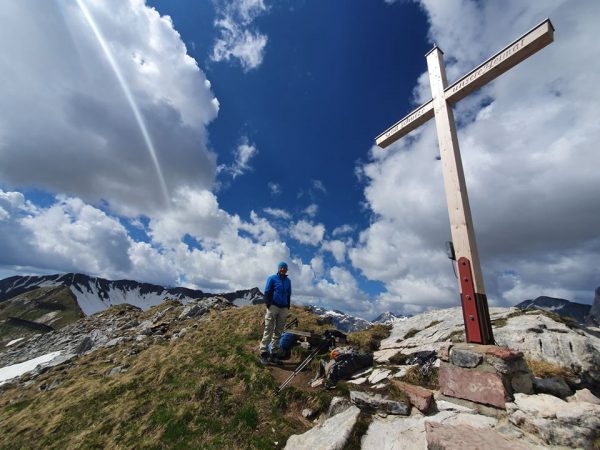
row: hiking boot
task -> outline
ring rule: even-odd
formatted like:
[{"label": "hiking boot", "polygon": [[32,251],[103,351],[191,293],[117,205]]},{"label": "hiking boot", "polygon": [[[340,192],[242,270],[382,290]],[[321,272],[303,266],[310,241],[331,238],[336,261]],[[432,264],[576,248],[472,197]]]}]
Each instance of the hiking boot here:
[{"label": "hiking boot", "polygon": [[269,365],[270,361],[270,356],[269,352],[262,352],[260,355],[259,360],[260,364],[265,365]]},{"label": "hiking boot", "polygon": [[281,365],[283,364],[282,360],[279,359],[276,353],[271,353],[268,361],[274,364]]}]

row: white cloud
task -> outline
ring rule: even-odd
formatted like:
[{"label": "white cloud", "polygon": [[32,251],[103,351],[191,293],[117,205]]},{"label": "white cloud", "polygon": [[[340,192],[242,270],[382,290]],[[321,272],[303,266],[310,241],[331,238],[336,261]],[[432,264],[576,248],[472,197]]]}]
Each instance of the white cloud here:
[{"label": "white cloud", "polygon": [[251,30],[252,23],[256,17],[264,13],[267,9],[263,0],[230,0],[217,2],[217,11],[219,18],[215,21],[215,25],[220,31],[220,37],[216,40],[211,57],[212,61],[228,61],[232,58],[237,58],[245,72],[257,68],[262,62],[266,45],[268,40],[267,36],[255,30]]},{"label": "white cloud", "polygon": [[314,224],[308,221],[300,220],[293,225],[290,230],[290,236],[294,239],[303,244],[314,246],[318,246],[323,239],[325,232],[325,228],[323,224]]},{"label": "white cloud", "polygon": [[[131,243],[124,227],[114,218],[78,199],[61,197],[53,206],[46,209],[34,208],[20,193],[0,191],[0,202],[9,214],[5,221],[0,221],[0,265],[34,267],[40,269],[60,271],[84,271],[117,278],[130,270],[131,266],[127,253]],[[13,199],[9,202],[3,202],[7,198]]]},{"label": "white cloud", "polygon": [[346,224],[343,225],[335,228],[332,232],[332,234],[334,237],[350,233],[354,231],[354,227],[350,225]]},{"label": "white cloud", "polygon": [[247,137],[243,137],[242,142],[236,149],[234,155],[234,162],[231,166],[223,165],[218,166],[217,171],[229,173],[234,179],[251,169],[249,162],[258,152],[257,148],[252,144],[249,143]]},{"label": "white cloud", "polygon": [[327,193],[327,191],[322,181],[320,180],[312,180],[311,182],[311,186],[313,191],[317,191],[321,192],[325,194]]},{"label": "white cloud", "polygon": [[[595,168],[600,166],[600,156],[596,150],[600,129],[594,113],[600,106],[600,94],[594,87],[600,67],[599,50],[591,47],[592,55],[578,49],[588,48],[595,35],[595,17],[600,16],[600,5],[596,2],[557,1],[525,4],[516,1],[499,4],[468,1],[459,3],[421,1],[430,21],[430,39],[444,49],[450,83],[546,17],[550,17],[556,27],[556,41],[478,92],[459,102],[455,109],[463,162],[488,296],[491,304],[511,304],[543,294],[554,294],[573,300],[589,302],[600,277],[596,211],[600,210],[600,181]],[[373,224],[361,233],[358,245],[349,251],[351,262],[369,278],[384,281],[387,292],[378,299],[378,309],[413,312],[437,306],[458,305],[457,283],[444,252],[444,241],[451,239],[440,162],[435,159],[438,153],[434,124],[431,122],[386,150],[372,149],[371,161],[359,169],[367,184],[365,196],[373,215]],[[426,74],[420,77],[414,93],[418,102],[431,98]],[[488,106],[481,108],[484,97]]]},{"label": "white cloud", "polygon": [[332,240],[330,241],[324,241],[322,245],[322,250],[331,252],[338,263],[342,263],[345,261],[346,249],[346,243],[340,240]]},{"label": "white cloud", "polygon": [[318,205],[313,203],[314,204],[311,204],[306,208],[302,211],[310,217],[313,218],[315,217],[318,211]]},{"label": "white cloud", "polygon": [[192,186],[196,189],[211,189],[215,175],[215,156],[206,147],[206,125],[217,116],[218,104],[210,89],[210,84],[194,60],[187,55],[185,46],[170,19],[137,0],[122,1],[84,2],[111,55],[125,85],[124,89],[91,25],[76,2],[42,2],[25,0],[4,5],[0,13],[0,53],[0,71],[4,74],[0,89],[4,113],[0,118],[0,179],[10,187],[26,186],[75,195],[89,203],[108,202],[111,209],[121,214],[146,214],[167,206],[152,156],[126,92],[130,94],[147,129],[163,174],[169,195],[183,186]]},{"label": "white cloud", "polygon": [[272,208],[264,208],[263,211],[271,216],[275,218],[283,219],[287,219],[286,220],[291,218],[291,215],[286,211],[282,209]]}]

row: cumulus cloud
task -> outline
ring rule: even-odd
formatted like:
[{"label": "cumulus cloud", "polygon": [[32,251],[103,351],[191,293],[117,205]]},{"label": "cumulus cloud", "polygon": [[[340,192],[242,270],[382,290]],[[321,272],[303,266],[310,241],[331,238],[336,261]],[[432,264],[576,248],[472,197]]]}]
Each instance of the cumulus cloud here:
[{"label": "cumulus cloud", "polygon": [[[594,87],[594,74],[600,70],[600,60],[578,50],[585,47],[596,54],[600,51],[587,45],[595,36],[594,18],[600,14],[600,4],[593,2],[574,3],[557,0],[525,5],[516,1],[500,4],[469,1],[458,3],[421,1],[430,22],[429,38],[444,50],[449,83],[467,72],[545,17],[551,17],[557,30],[555,42],[482,89],[458,103],[455,108],[461,151],[487,292],[491,304],[507,305],[540,295],[554,295],[589,303],[600,278],[596,211],[600,209],[600,180],[595,172],[600,163],[600,156],[596,150],[600,129],[594,112],[600,105],[600,95]],[[372,148],[370,161],[360,167],[359,173],[367,183],[365,199],[373,215],[373,224],[360,234],[358,245],[349,251],[351,262],[369,278],[383,281],[387,291],[378,298],[378,308],[414,313],[432,307],[458,304],[457,283],[444,251],[444,241],[450,240],[450,231],[434,124],[430,122],[386,150]],[[414,101],[421,102],[431,98],[426,73],[415,86]]]},{"label": "cumulus cloud", "polygon": [[218,18],[215,22],[215,26],[220,30],[220,35],[214,45],[211,57],[212,61],[228,61],[233,58],[237,58],[245,72],[257,68],[262,62],[266,45],[268,40],[267,36],[252,28],[252,22],[267,10],[263,0],[225,0],[216,2]]},{"label": "cumulus cloud", "polygon": [[330,252],[334,257],[337,263],[342,263],[345,261],[346,249],[346,243],[340,240],[333,240],[329,241],[324,241],[321,247],[322,250]]},{"label": "cumulus cloud", "polygon": [[[167,206],[155,163],[160,167],[169,196],[183,186],[192,186],[197,189],[209,189],[213,186],[216,168],[215,155],[206,147],[206,125],[217,116],[218,103],[211,91],[210,84],[186,50],[170,19],[138,1],[83,2],[99,35],[76,2],[40,2],[26,0],[5,5],[0,12],[0,49],[3,55],[0,63],[3,79],[0,89],[4,112],[0,118],[0,179],[8,186],[37,188],[74,195],[89,203],[107,202],[116,213],[130,215],[147,214]],[[145,139],[140,120],[146,125],[149,141]],[[104,47],[109,50],[114,64],[110,62]],[[147,142],[152,144],[154,156]],[[105,39],[103,47],[100,36]]]},{"label": "cumulus cloud", "polygon": [[7,217],[0,222],[1,237],[0,242],[0,265],[32,267],[43,270],[68,271],[83,271],[117,278],[131,269],[128,253],[130,242],[126,229],[116,219],[78,199],[73,198],[59,197],[54,205],[45,209],[37,208],[27,201],[21,193],[0,191],[0,204],[8,213]]},{"label": "cumulus cloud", "polygon": [[[300,299],[318,295],[322,302],[333,301],[358,288],[343,272],[327,269],[319,255],[308,264],[295,257],[269,220],[253,210],[246,219],[222,210],[215,194],[216,156],[208,150],[206,125],[217,116],[219,105],[205,76],[189,56],[170,19],[137,0],[92,2],[54,4],[25,0],[0,9],[0,50],[4,56],[0,61],[4,82],[0,86],[3,108],[0,123],[0,261],[1,274],[83,272],[108,278],[127,278],[169,285],[181,285],[213,292],[261,286],[280,260],[289,260],[295,295]],[[301,220],[292,230],[296,239],[317,247],[324,238],[325,226]],[[237,148],[234,164],[227,168],[234,177],[247,171],[257,148],[246,140]],[[237,2],[237,14],[246,25],[265,7],[261,1]],[[263,213],[277,219],[291,219],[291,215],[282,209],[266,208]],[[161,168],[169,198],[165,203],[153,159]],[[34,204],[38,194],[22,194],[30,188],[40,188],[46,201]],[[273,195],[281,194],[281,186],[273,181],[268,186]],[[152,155],[140,121],[144,123],[154,151]],[[327,285],[318,284],[326,276]]]},{"label": "cumulus cloud", "polygon": [[292,225],[290,232],[290,236],[294,239],[303,244],[314,246],[318,246],[323,239],[325,232],[325,228],[323,224],[314,224],[311,222],[305,220],[301,220]]}]

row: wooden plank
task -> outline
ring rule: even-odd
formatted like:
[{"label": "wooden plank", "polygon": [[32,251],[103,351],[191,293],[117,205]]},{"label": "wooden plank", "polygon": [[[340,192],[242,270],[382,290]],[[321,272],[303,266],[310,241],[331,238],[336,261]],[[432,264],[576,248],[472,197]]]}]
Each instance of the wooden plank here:
[{"label": "wooden plank", "polygon": [[[517,39],[451,85],[445,88],[444,97],[449,104],[454,104],[476,90],[543,48],[553,42],[554,28],[550,20],[547,19]],[[431,100],[420,106],[376,137],[375,141],[378,146],[385,148],[407,134],[434,117],[433,100]]]},{"label": "wooden plank", "polygon": [[444,94],[447,82],[442,52],[436,47],[426,55],[434,106],[436,127],[442,165],[444,184],[451,229],[451,234],[457,260],[464,256],[470,261],[473,274],[473,285],[476,293],[485,294],[471,213],[460,152],[452,108],[445,99]]},{"label": "wooden plank", "polygon": [[382,148],[386,147],[420,126],[429,120],[434,117],[433,105],[433,101],[431,100],[417,108],[395,124],[376,137],[376,144]]},{"label": "wooden plank", "polygon": [[453,104],[460,100],[489,82],[543,48],[553,42],[554,28],[549,19],[547,19],[504,48],[444,90],[447,103]]}]

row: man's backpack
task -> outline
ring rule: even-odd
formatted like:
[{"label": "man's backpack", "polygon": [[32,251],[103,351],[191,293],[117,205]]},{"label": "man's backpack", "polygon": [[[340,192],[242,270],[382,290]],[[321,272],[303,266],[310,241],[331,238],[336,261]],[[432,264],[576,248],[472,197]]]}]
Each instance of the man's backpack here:
[{"label": "man's backpack", "polygon": [[362,353],[351,347],[336,347],[331,353],[333,362],[329,366],[326,375],[327,379],[332,382],[348,379],[359,370],[373,365],[373,355],[370,353]]}]

